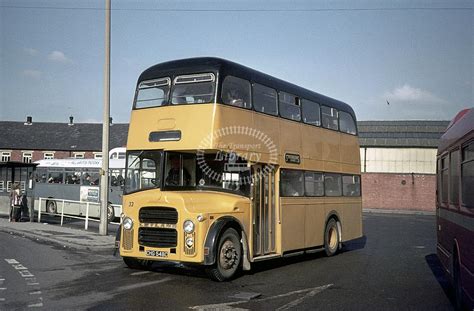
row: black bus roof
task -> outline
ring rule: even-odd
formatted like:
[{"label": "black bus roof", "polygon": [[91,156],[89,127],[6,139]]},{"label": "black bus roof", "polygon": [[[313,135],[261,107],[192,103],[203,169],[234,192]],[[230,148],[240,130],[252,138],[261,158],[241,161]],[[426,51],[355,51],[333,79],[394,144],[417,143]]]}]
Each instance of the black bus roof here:
[{"label": "black bus roof", "polygon": [[350,113],[356,121],[355,113],[352,108],[347,104],[338,100],[331,98],[277,78],[250,68],[224,59],[212,57],[200,57],[198,58],[192,58],[170,61],[154,65],[143,72],[138,79],[137,85],[143,81],[164,77],[169,77],[172,79],[177,76],[187,74],[213,72],[219,72],[220,77],[230,75],[245,79],[253,83],[258,83],[275,89],[278,91],[283,91],[305,99],[317,102],[317,103]]}]

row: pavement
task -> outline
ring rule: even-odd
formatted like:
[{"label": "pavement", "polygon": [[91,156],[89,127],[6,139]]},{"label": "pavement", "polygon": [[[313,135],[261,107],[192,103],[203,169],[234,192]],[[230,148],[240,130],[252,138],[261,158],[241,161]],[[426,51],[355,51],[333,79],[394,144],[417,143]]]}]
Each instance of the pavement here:
[{"label": "pavement", "polygon": [[56,224],[45,222],[9,222],[7,218],[0,218],[0,231],[24,237],[34,241],[41,242],[48,244],[52,244],[61,248],[65,248],[80,251],[91,251],[97,253],[105,253],[114,254],[115,232],[110,232],[105,236],[101,235],[97,232],[89,231],[68,227],[61,226]]}]

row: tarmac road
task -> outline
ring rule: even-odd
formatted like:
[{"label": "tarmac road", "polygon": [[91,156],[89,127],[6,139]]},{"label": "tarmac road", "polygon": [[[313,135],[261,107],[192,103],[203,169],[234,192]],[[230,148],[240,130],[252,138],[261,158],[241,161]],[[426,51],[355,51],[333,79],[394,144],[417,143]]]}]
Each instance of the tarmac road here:
[{"label": "tarmac road", "polygon": [[280,310],[296,309],[301,310],[399,310],[403,309],[430,310],[452,310],[448,288],[435,254],[436,237],[435,216],[382,214],[364,214],[364,238],[346,244],[342,253],[329,259],[320,253],[254,264],[251,271],[230,282],[218,283],[209,280],[201,269],[170,264],[156,263],[151,270],[132,270],[125,267],[120,258],[106,252],[79,250],[25,238],[0,230],[0,310],[40,308],[49,310],[56,309],[128,310],[132,309],[187,310],[221,310],[225,309]]}]

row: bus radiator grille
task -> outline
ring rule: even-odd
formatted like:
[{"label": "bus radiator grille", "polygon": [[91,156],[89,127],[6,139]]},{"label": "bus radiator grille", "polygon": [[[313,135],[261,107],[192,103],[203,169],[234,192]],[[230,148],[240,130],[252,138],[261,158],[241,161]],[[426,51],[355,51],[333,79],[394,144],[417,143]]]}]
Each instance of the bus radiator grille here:
[{"label": "bus radiator grille", "polygon": [[133,234],[134,230],[133,229],[131,230],[123,230],[122,233],[122,245],[123,249],[128,250],[132,250],[133,246]]},{"label": "bus radiator grille", "polygon": [[138,240],[140,245],[144,246],[153,247],[158,247],[162,248],[164,247],[168,248],[177,246],[177,232],[175,229],[157,228],[139,228]]},{"label": "bus radiator grille", "polygon": [[176,209],[168,207],[150,206],[148,207],[144,207],[140,209],[139,215],[139,219],[141,223],[151,223],[172,224],[177,224],[178,220],[178,214]]}]

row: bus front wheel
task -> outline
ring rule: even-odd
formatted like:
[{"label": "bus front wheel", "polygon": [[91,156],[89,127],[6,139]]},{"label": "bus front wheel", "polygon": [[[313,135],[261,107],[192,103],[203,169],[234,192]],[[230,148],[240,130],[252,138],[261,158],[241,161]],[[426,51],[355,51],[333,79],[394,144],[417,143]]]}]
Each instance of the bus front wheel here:
[{"label": "bus front wheel", "polygon": [[339,231],[338,229],[336,220],[332,217],[328,222],[326,226],[324,238],[324,244],[325,252],[328,257],[335,255],[337,253],[339,246]]},{"label": "bus front wheel", "polygon": [[46,209],[47,213],[56,214],[57,212],[57,206],[56,202],[51,200],[52,201],[47,201],[46,205]]},{"label": "bus front wheel", "polygon": [[236,230],[232,228],[228,228],[223,234],[219,240],[216,256],[216,263],[212,266],[205,270],[211,279],[221,282],[233,278],[236,274],[241,265],[242,257],[242,249],[239,236]]}]

